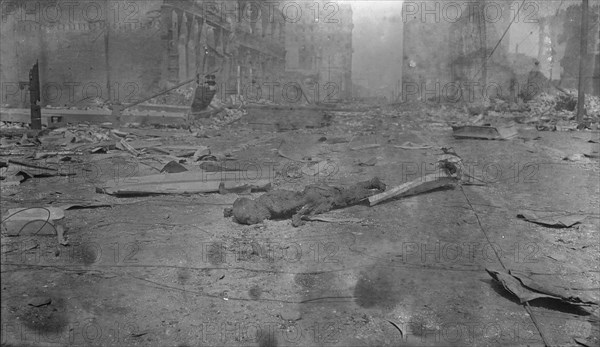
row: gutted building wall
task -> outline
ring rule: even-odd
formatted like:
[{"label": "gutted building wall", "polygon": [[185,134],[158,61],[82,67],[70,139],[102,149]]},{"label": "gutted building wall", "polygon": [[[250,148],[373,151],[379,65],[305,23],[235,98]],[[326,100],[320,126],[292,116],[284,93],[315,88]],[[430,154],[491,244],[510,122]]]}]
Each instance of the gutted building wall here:
[{"label": "gutted building wall", "polygon": [[317,100],[326,102],[350,98],[352,94],[352,57],[353,53],[352,40],[353,23],[352,18],[352,9],[350,4],[319,0],[314,2],[298,2],[293,12],[290,8],[289,13],[299,13],[303,14],[288,19],[286,26],[286,70],[288,78],[294,79],[300,83],[306,80],[312,82],[306,84],[306,88],[314,87],[314,82],[318,83],[320,92],[313,91],[309,94]]},{"label": "gutted building wall", "polygon": [[18,81],[27,81],[29,68],[39,60],[42,89],[42,105],[65,106],[80,106],[102,100],[116,100],[126,103],[148,96],[165,88],[194,77],[198,73],[217,73],[221,93],[236,93],[238,81],[242,87],[267,80],[280,78],[284,71],[284,31],[285,23],[278,6],[268,5],[266,1],[139,0],[135,1],[87,1],[69,2],[59,1],[16,0],[2,2],[0,75],[3,89],[2,104],[14,107],[26,107],[29,102],[27,90],[20,90]]},{"label": "gutted building wall", "polygon": [[[570,88],[577,88],[577,83],[579,72],[579,64],[581,33],[580,25],[581,13],[581,6],[569,6],[561,16],[563,18],[563,31],[554,35],[556,37],[554,40],[565,47],[563,55],[555,58],[559,62],[562,69],[560,77],[563,86]],[[598,76],[598,67],[600,52],[600,29],[599,25],[600,13],[600,5],[591,6],[593,1],[589,3],[591,7],[588,16],[588,39],[587,54],[585,58],[586,62],[584,71],[585,81],[584,87],[587,93],[594,92],[599,96],[598,86],[600,83],[600,76]],[[594,82],[596,86],[594,91]]]},{"label": "gutted building wall", "polygon": [[[435,6],[426,1],[418,1],[404,7],[404,54],[403,73],[404,95],[411,94],[422,99],[427,93],[445,98],[444,86],[454,86],[459,83],[464,97],[473,93],[480,97],[500,96],[507,99],[512,99],[529,89],[553,91],[552,84],[568,88],[576,88],[579,72],[579,52],[581,13],[580,2],[567,1],[529,2],[519,9],[519,4],[511,1],[481,2],[482,6],[478,8],[463,4],[459,12],[448,3]],[[598,84],[598,24],[598,6],[592,6],[589,15],[589,31],[587,63],[584,72],[586,83],[586,92],[598,93],[593,84]],[[541,78],[532,83],[528,76],[531,71],[539,71]],[[438,81],[441,86],[436,90]],[[407,92],[406,87],[412,88]]]},{"label": "gutted building wall", "polygon": [[87,103],[97,98],[105,100],[111,98],[130,100],[140,96],[142,91],[151,89],[160,78],[160,57],[156,53],[161,47],[156,10],[160,8],[159,1],[132,2],[129,8],[123,7],[124,2],[97,2],[85,1],[64,3],[57,1],[26,1],[2,2],[2,21],[1,25],[2,55],[0,70],[3,87],[3,104],[22,107],[29,103],[26,89],[22,91],[17,88],[19,81],[27,81],[29,69],[35,62],[39,61],[43,105],[64,105],[75,106]]},{"label": "gutted building wall", "polygon": [[505,37],[496,48],[507,24],[509,10],[504,3],[495,3],[494,13],[484,7],[473,6],[474,3],[433,3],[425,1],[416,1],[403,8],[404,35],[403,56],[403,97],[410,96],[416,99],[436,101],[472,101],[484,95],[490,96],[509,92],[514,79],[513,73],[508,69],[507,48],[509,39]]},{"label": "gutted building wall", "polygon": [[251,99],[263,98],[274,100],[276,95],[268,87],[270,82],[283,78],[285,55],[284,46],[284,29],[286,23],[280,10],[281,5],[276,2],[260,1],[188,1],[166,0],[162,10],[163,24],[162,28],[163,52],[164,57],[163,70],[164,79],[171,83],[180,82],[197,74],[213,73],[217,75],[218,95],[223,98],[238,92]]}]

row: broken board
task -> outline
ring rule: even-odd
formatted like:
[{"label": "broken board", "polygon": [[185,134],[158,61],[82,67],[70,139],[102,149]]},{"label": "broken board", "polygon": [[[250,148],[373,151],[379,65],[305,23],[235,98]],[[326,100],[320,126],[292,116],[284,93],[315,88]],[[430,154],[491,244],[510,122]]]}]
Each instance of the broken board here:
[{"label": "broken board", "polygon": [[442,176],[438,174],[430,174],[405,183],[401,185],[385,191],[382,193],[368,197],[369,205],[373,206],[381,202],[386,200],[403,196],[414,195],[445,187],[452,187],[456,185],[457,181],[454,177]]},{"label": "broken board", "polygon": [[101,186],[96,188],[97,192],[111,195],[122,196],[157,194],[185,194],[218,192],[220,191],[247,188],[253,191],[264,191],[269,189],[272,178],[265,177],[259,172],[231,172],[215,173],[200,171],[189,171],[178,173],[132,177],[124,179],[114,180],[110,180]]},{"label": "broken board", "polygon": [[468,125],[464,126],[452,126],[453,130],[453,136],[456,138],[472,138],[476,139],[497,140],[505,140],[513,137],[517,135],[517,131],[514,126],[510,127],[503,127],[481,126]]}]

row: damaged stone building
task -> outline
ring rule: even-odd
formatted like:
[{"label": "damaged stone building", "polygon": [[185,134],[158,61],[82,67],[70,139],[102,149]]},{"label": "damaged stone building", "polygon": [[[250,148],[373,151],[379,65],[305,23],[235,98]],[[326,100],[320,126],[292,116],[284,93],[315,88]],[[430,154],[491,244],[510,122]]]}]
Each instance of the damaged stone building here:
[{"label": "damaged stone building", "polygon": [[197,74],[216,73],[221,97],[238,93],[242,94],[253,85],[283,78],[285,63],[285,21],[278,2],[223,1],[217,2],[186,0],[110,1],[72,1],[2,1],[2,60],[0,67],[4,96],[2,105],[22,107],[28,103],[27,93],[19,88],[19,82],[27,80],[29,69],[39,60],[43,105],[64,106],[77,106],[95,100],[128,102],[145,97],[162,89],[193,78]]},{"label": "damaged stone building", "polygon": [[318,83],[318,90],[313,85],[310,94],[320,101],[331,101],[350,98],[352,94],[352,34],[353,26],[351,5],[322,0],[314,3],[301,3],[296,10],[297,18],[286,26],[286,71],[300,80],[308,80],[314,83]]},{"label": "damaged stone building", "polygon": [[[403,97],[409,95],[423,99],[434,98],[450,101],[481,96],[499,96],[505,99],[514,99],[521,94],[555,90],[552,84],[563,88],[576,89],[578,79],[581,6],[580,2],[566,1],[530,2],[523,3],[510,1],[471,3],[449,3],[418,1],[405,3],[403,7],[404,38],[403,55]],[[599,6],[590,7],[587,55],[584,59],[585,83],[586,92],[598,95],[600,82],[600,37],[598,28]],[[539,71],[543,76],[540,80],[528,82],[528,74],[533,71]]]}]

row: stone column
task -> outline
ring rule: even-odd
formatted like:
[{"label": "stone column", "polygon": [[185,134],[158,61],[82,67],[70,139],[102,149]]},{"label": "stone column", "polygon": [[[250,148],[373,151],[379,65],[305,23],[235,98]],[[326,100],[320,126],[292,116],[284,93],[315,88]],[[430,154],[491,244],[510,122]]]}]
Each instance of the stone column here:
[{"label": "stone column", "polygon": [[202,18],[198,18],[198,41],[196,47],[196,60],[197,72],[203,75],[204,73],[203,69],[205,57],[205,53],[206,37],[204,19]]},{"label": "stone column", "polygon": [[172,76],[170,74],[170,62],[171,50],[173,38],[173,29],[172,25],[173,15],[171,8],[164,6],[161,9],[161,15],[160,28],[162,44],[162,65],[161,80],[166,81],[172,80]]},{"label": "stone column", "polygon": [[190,25],[190,30],[188,42],[187,47],[187,79],[190,79],[194,77],[196,73],[198,68],[197,63],[197,58],[196,56],[197,52],[198,38],[199,30],[197,18],[196,16],[192,16],[192,19]]},{"label": "stone column", "polygon": [[179,24],[179,37],[177,49],[178,55],[178,62],[179,70],[178,77],[180,83],[187,79],[187,45],[188,37],[187,16],[184,12],[181,15],[182,20]]}]

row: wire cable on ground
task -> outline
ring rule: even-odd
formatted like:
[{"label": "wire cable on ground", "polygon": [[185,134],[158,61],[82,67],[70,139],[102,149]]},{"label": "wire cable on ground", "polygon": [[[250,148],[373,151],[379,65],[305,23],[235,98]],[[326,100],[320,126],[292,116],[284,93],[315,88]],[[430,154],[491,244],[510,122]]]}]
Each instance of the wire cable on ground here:
[{"label": "wire cable on ground", "polygon": [[50,209],[43,207],[32,207],[30,208],[25,208],[17,211],[11,214],[2,220],[0,224],[2,224],[9,220],[12,217],[16,215],[30,210],[39,209],[44,210],[47,214],[46,220],[40,219],[27,221],[17,232],[14,236],[18,236],[25,227],[31,223],[39,222],[43,222],[40,228],[35,232],[31,234],[36,235],[44,228],[45,225],[49,225],[53,228],[55,232],[57,232],[55,227],[49,222],[51,215]]},{"label": "wire cable on ground", "polygon": [[[542,331],[540,325],[532,311],[530,306],[528,302],[525,302],[523,305],[525,309],[529,315],[541,338],[543,342],[546,347],[551,347],[551,345],[546,337]],[[492,245],[492,243],[484,228],[478,215],[474,208],[473,208],[471,203],[462,186],[460,186],[462,192],[467,202],[475,215],[478,224],[480,229],[484,235],[489,244]],[[507,269],[499,255],[494,247],[491,247],[499,262],[504,270],[506,271]]]}]

